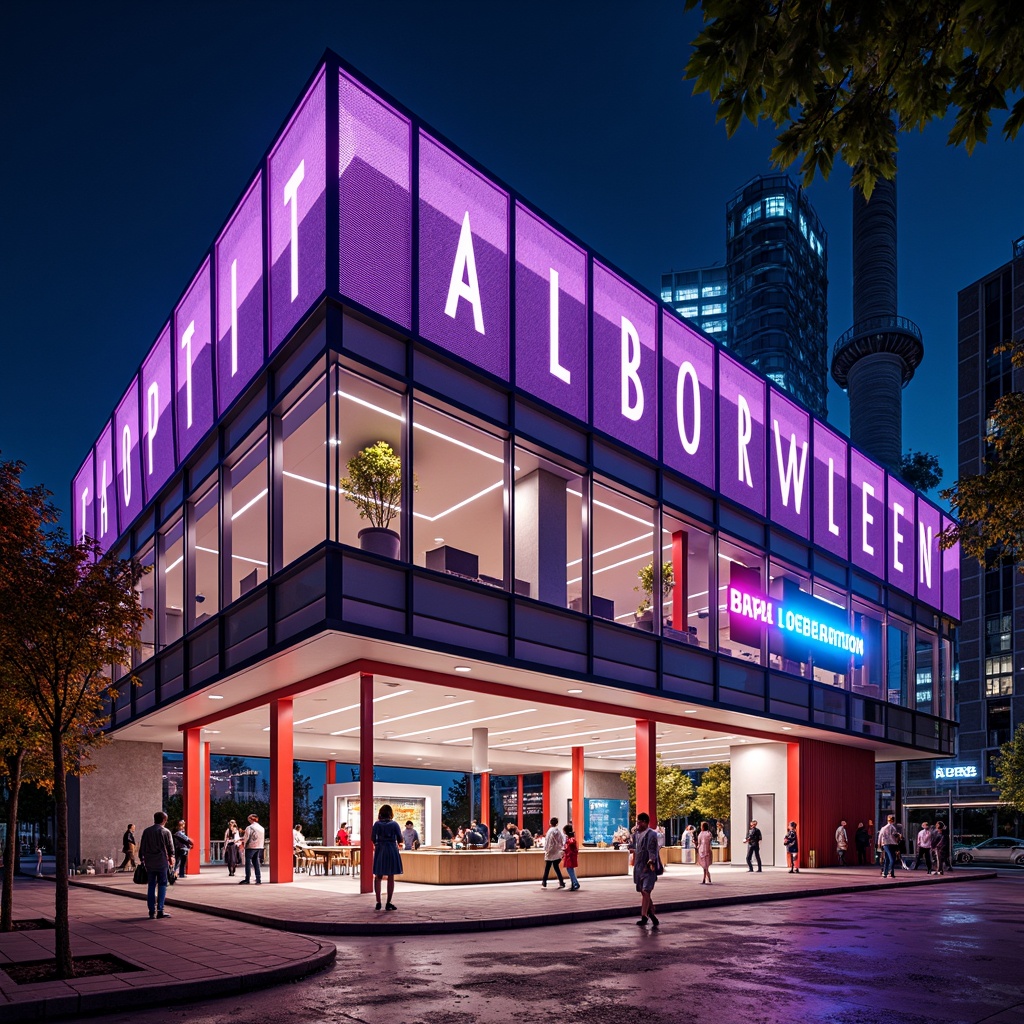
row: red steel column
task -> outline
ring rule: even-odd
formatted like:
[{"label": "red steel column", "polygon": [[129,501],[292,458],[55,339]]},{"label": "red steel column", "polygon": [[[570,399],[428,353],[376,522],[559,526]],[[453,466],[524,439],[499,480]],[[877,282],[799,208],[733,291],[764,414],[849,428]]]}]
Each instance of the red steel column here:
[{"label": "red steel column", "polygon": [[494,824],[490,819],[491,810],[490,805],[490,784],[491,776],[490,772],[485,772],[480,775],[481,796],[480,805],[480,812],[478,821],[486,826],[489,831],[485,838],[489,844]]},{"label": "red steel column", "polygon": [[[182,815],[186,822],[186,830],[194,831],[198,840],[200,834],[202,811],[201,793],[202,779],[202,758],[201,729],[190,729],[183,733],[183,805]],[[198,875],[201,855],[198,850],[193,868]],[[168,826],[173,833],[177,828],[177,822],[168,821]]]},{"label": "red steel column", "polygon": [[270,702],[270,773],[271,777],[270,794],[270,882],[291,882],[293,878],[293,855],[294,845],[292,839],[293,813],[293,769],[294,757],[293,734],[293,700],[289,698]]},{"label": "red steel column", "polygon": [[546,832],[551,815],[550,772],[546,771],[542,773],[542,819],[541,832]]},{"label": "red steel column", "polygon": [[[324,845],[333,845],[337,833],[330,827],[331,819],[331,808],[329,808],[327,794],[325,789],[323,801],[322,816],[322,836]],[[329,759],[326,763],[325,785],[330,785],[336,783],[336,762]]]},{"label": "red steel column", "polygon": [[798,866],[805,865],[806,844],[809,837],[804,827],[805,823],[800,812],[801,808],[801,746],[799,742],[792,742],[787,744],[787,774],[786,819],[782,830],[787,829],[790,821],[798,822],[799,850],[799,857]]},{"label": "red steel column", "polygon": [[578,843],[582,844],[584,840],[584,747],[572,747],[571,756],[572,778],[572,813],[571,817],[577,836]]},{"label": "red steel column", "polygon": [[524,779],[522,774],[517,776],[517,828],[521,831],[524,826]]},{"label": "red steel column", "polygon": [[211,752],[209,742],[202,742],[202,767],[201,794],[202,810],[201,829],[198,836],[199,854],[196,859],[196,868],[198,872],[200,862],[206,857],[208,864],[213,862],[211,842],[213,837],[212,826],[211,771]]},{"label": "red steel column", "polygon": [[653,827],[657,821],[656,767],[656,722],[648,720],[637,720],[635,737],[636,753],[636,803],[637,813],[646,812],[650,817],[650,822]]},{"label": "red steel column", "polygon": [[373,752],[374,740],[373,732],[374,722],[373,687],[374,678],[372,674],[360,673],[360,704],[359,755],[360,777],[359,791],[360,799],[360,821],[359,825],[361,853],[360,880],[360,893],[373,892],[373,873],[372,869],[373,849],[371,841],[371,831],[375,819],[373,801],[374,756]]}]

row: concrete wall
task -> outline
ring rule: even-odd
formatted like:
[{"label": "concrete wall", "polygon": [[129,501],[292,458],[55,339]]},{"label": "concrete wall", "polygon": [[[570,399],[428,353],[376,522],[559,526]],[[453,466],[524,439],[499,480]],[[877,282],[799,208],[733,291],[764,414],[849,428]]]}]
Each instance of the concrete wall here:
[{"label": "concrete wall", "polygon": [[748,809],[748,797],[755,795],[774,795],[774,822],[770,824],[763,820],[764,814],[757,815],[763,838],[761,849],[762,862],[766,865],[773,863],[777,866],[785,865],[785,852],[781,841],[786,828],[787,800],[787,745],[779,743],[733,745],[730,749],[731,765],[731,809],[730,860],[735,863],[744,863],[747,849],[743,841],[749,824]]},{"label": "concrete wall", "polygon": [[584,790],[585,798],[606,799],[628,799],[628,788],[618,773],[599,771],[588,771],[585,773]]},{"label": "concrete wall", "polygon": [[163,753],[161,744],[114,740],[109,744],[91,752],[90,761],[96,770],[76,780],[69,780],[69,789],[77,789],[77,798],[69,798],[69,851],[72,859],[98,861],[101,856],[114,856],[117,867],[122,861],[121,844],[123,832],[129,823],[136,824],[136,839],[140,839],[142,829],[153,823],[153,813],[163,809]]}]

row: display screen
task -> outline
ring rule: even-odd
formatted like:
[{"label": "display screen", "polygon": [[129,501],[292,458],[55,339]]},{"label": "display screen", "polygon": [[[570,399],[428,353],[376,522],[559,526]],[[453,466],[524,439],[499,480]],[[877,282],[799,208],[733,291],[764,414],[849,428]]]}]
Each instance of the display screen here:
[{"label": "display screen", "polygon": [[942,553],[940,547],[940,538],[942,527],[942,517],[939,510],[919,496],[916,500],[916,529],[915,546],[917,554],[916,592],[918,599],[936,608],[942,608]]},{"label": "display screen", "polygon": [[657,310],[654,302],[595,260],[593,267],[593,331],[594,427],[654,458],[658,455]]},{"label": "display screen", "polygon": [[326,145],[325,76],[321,73],[292,118],[270,156],[268,194],[270,261],[270,351],[274,352],[325,291],[326,219]]},{"label": "display screen", "polygon": [[263,252],[262,175],[258,176],[239,205],[216,243],[217,319],[217,385],[219,414],[223,414],[260,369],[264,363]]},{"label": "display screen", "polygon": [[715,487],[715,392],[714,385],[715,349],[713,344],[666,311],[662,311],[663,430],[662,435],[663,457],[667,465],[711,489]]},{"label": "display screen", "polygon": [[630,827],[628,800],[584,798],[584,832],[583,841],[587,843],[611,843],[617,829]]},{"label": "display screen", "polygon": [[815,419],[813,423],[813,453],[814,543],[845,560],[849,558],[849,489],[847,464],[849,447],[844,439]]},{"label": "display screen", "polygon": [[807,540],[810,536],[810,499],[812,458],[810,452],[810,415],[775,389],[769,389],[770,396],[768,448],[770,507],[770,517],[774,523]]},{"label": "display screen", "polygon": [[119,404],[114,417],[114,441],[117,485],[116,487],[119,525],[122,532],[143,509],[142,470],[139,443],[139,397],[138,378],[135,378]]},{"label": "display screen", "polygon": [[210,261],[206,260],[175,312],[173,321],[176,377],[176,418],[179,461],[184,460],[214,424],[213,357],[211,314]]},{"label": "display screen", "polygon": [[173,473],[175,466],[174,437],[174,424],[172,404],[171,351],[170,344],[171,336],[169,323],[163,330],[143,364],[141,374],[142,419],[141,428],[141,441],[144,491],[146,501],[151,500]]},{"label": "display screen", "polygon": [[118,528],[115,467],[113,447],[113,426],[108,422],[94,448],[96,497],[95,518],[95,537],[105,553],[118,537]]},{"label": "display screen", "polygon": [[718,356],[719,414],[719,486],[721,493],[758,514],[765,515],[765,383],[761,378],[719,350]]},{"label": "display screen", "polygon": [[887,549],[887,582],[912,596],[915,592],[917,532],[914,519],[916,511],[914,491],[891,475],[887,474],[887,516],[886,527]]},{"label": "display screen", "polygon": [[587,420],[588,386],[587,253],[517,202],[516,207],[516,289],[515,312],[516,336],[516,384],[526,391],[581,420]]},{"label": "display screen", "polygon": [[419,236],[420,333],[424,338],[503,379],[508,380],[509,343],[509,195],[425,133],[420,133],[420,173]]},{"label": "display screen", "polygon": [[342,72],[339,83],[339,292],[407,329],[411,328],[411,239],[412,217],[411,182],[411,128],[410,121]]},{"label": "display screen", "polygon": [[885,472],[855,449],[850,450],[851,508],[851,560],[855,565],[881,579],[885,579]]}]

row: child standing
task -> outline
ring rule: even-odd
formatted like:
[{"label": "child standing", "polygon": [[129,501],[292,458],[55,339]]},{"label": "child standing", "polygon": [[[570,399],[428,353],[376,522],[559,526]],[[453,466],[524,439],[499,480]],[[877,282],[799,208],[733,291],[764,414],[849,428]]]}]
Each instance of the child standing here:
[{"label": "child standing", "polygon": [[565,836],[562,865],[566,869],[570,882],[570,891],[580,890],[580,885],[576,876],[576,869],[579,863],[578,850],[578,843],[574,833],[574,827],[570,824],[566,824],[563,829]]}]

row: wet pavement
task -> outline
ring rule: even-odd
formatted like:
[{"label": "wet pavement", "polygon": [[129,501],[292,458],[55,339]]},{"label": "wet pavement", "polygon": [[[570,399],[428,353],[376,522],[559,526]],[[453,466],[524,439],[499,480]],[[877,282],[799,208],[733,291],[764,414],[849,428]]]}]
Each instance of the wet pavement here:
[{"label": "wet pavement", "polygon": [[[557,1021],[561,1024],[679,1024],[692,1018],[717,1024],[1014,1024],[1024,1023],[1024,874],[1020,873],[958,885],[893,886],[803,899],[721,906],[693,905],[690,909],[663,914],[658,932],[636,927],[632,918],[455,935],[336,938],[338,959],[330,971],[256,995],[186,1007],[173,1006],[94,1018],[103,1024],[278,1024],[282,1021],[321,1021],[342,1024],[452,1024],[469,1021]],[[190,914],[191,926],[202,932],[207,920]]]}]

